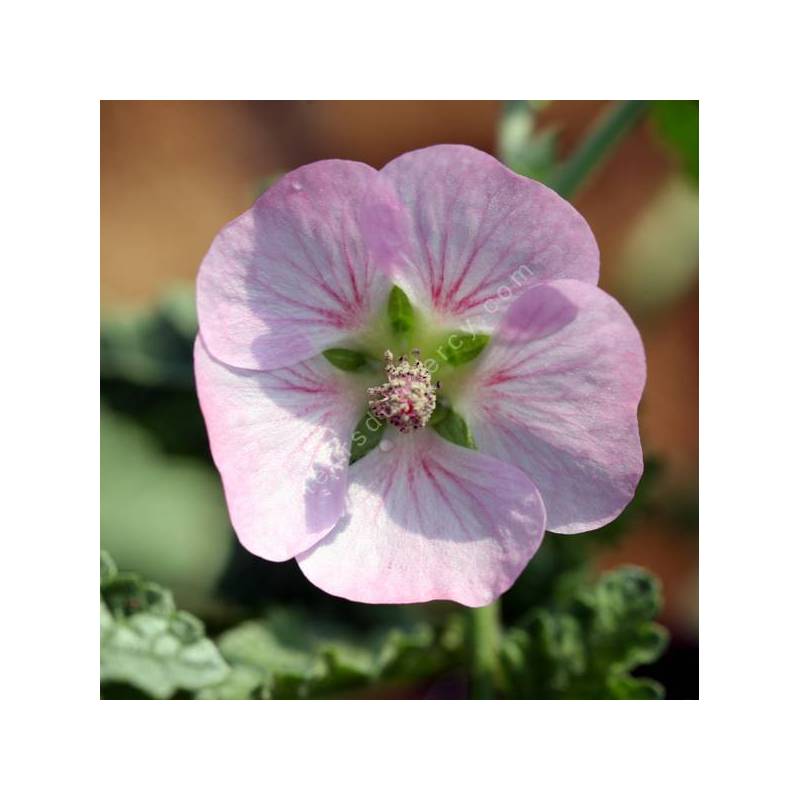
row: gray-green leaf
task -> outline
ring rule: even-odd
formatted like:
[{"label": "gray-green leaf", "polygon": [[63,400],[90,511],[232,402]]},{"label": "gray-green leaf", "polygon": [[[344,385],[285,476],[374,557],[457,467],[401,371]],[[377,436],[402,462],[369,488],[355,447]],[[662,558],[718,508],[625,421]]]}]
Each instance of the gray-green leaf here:
[{"label": "gray-green leaf", "polygon": [[101,681],[127,683],[156,698],[169,698],[179,689],[194,691],[219,683],[227,677],[229,669],[213,642],[205,637],[203,624],[192,615],[176,609],[170,592],[131,573],[118,572],[108,553],[101,553]]},{"label": "gray-green leaf", "polygon": [[300,699],[362,693],[376,686],[396,681],[407,682],[430,677],[453,665],[459,659],[463,636],[457,616],[438,631],[426,623],[374,631],[356,636],[352,630],[289,610],[273,609],[265,619],[247,621],[224,633],[219,639],[219,648],[233,669],[221,684],[203,689],[197,696],[201,699]]}]

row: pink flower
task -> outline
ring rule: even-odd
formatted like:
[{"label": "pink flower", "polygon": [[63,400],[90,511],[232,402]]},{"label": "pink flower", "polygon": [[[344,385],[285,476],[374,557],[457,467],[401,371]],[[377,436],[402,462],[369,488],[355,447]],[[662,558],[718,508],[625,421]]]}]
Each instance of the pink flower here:
[{"label": "pink flower", "polygon": [[[195,351],[196,382],[214,459],[222,477],[232,523],[244,547],[275,562],[295,557],[312,583],[331,594],[366,603],[403,603],[447,598],[471,606],[486,605],[510,587],[538,548],[545,530],[568,534],[596,529],[615,518],[632,498],[643,468],[636,414],[645,379],[645,361],[639,333],[619,303],[597,288],[598,250],[590,229],[575,209],[545,186],[514,174],[490,156],[468,147],[445,145],[403,154],[378,172],[365,164],[336,160],[312,163],[287,175],[217,236],[201,267],[197,282],[200,329]],[[380,444],[350,466],[351,443],[369,405],[386,427]],[[478,449],[451,443],[436,431],[436,407],[466,422]],[[387,323],[387,304],[393,284],[411,301],[414,324],[410,330]],[[338,370],[321,352],[340,347],[368,359],[358,371]],[[479,356],[460,364],[452,354],[487,334],[492,338]]]}]

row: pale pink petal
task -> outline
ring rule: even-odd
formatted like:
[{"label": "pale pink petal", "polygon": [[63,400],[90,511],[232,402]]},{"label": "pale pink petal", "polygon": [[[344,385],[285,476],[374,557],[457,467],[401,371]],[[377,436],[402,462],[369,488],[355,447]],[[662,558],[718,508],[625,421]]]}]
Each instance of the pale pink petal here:
[{"label": "pale pink petal", "polygon": [[401,155],[384,167],[381,174],[391,181],[410,212],[411,240],[408,246],[405,276],[400,282],[416,303],[433,312],[443,324],[465,324],[467,320],[485,330],[493,330],[511,299],[538,282],[568,277],[597,284],[599,261],[597,243],[585,220],[569,203],[540,183],[517,175],[487,154],[463,145],[439,145]]},{"label": "pale pink petal", "polygon": [[575,533],[598,528],[615,518],[632,498],[643,468],[636,412],[643,391],[646,370],[644,353],[639,333],[625,311],[614,299],[590,284],[569,280],[559,280],[531,289],[512,305],[483,355],[458,407],[470,425],[479,450],[520,467],[538,486],[547,509],[548,531]]},{"label": "pale pink petal", "polygon": [[387,432],[382,445],[352,465],[347,511],[334,530],[310,550],[297,557],[299,565],[310,581],[326,592],[355,601],[374,603],[412,603],[446,598],[472,607],[488,604],[511,586],[541,543],[545,522],[544,510],[537,488],[519,469],[477,452],[454,445],[428,430],[407,434]]},{"label": "pale pink petal", "polygon": [[315,543],[335,525],[344,508],[351,435],[364,408],[363,391],[349,384],[320,357],[267,373],[233,368],[212,357],[199,336],[195,344],[195,373],[198,395],[207,427],[212,454],[223,481],[231,522],[242,544],[254,554],[273,561],[287,560]]},{"label": "pale pink petal", "polygon": [[388,273],[395,249],[403,243],[403,211],[390,186],[374,169],[362,163],[332,160],[313,163],[289,173],[260,197],[254,206],[224,228],[215,239],[200,268],[197,283],[198,309],[201,333],[211,354],[233,366],[252,369],[272,369],[291,365],[312,356],[364,329],[370,318],[385,303],[391,283]]},{"label": "pale pink petal", "polygon": [[375,180],[371,182],[360,204],[358,218],[359,225],[368,257],[378,267],[393,279],[404,274],[402,269],[408,258],[410,239],[410,215],[408,210],[402,203],[390,181],[378,172]]}]

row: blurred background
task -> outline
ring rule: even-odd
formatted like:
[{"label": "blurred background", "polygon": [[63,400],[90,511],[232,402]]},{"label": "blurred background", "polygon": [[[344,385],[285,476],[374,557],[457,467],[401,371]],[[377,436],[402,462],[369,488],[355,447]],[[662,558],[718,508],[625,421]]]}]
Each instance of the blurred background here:
[{"label": "blurred background", "polygon": [[[188,678],[154,657],[140,641],[124,654],[109,650],[103,688],[104,697],[466,697],[469,679],[458,607],[442,602],[419,607],[361,606],[326,596],[303,578],[293,561],[276,565],[253,558],[238,546],[230,526],[193,389],[191,347],[196,326],[192,286],[200,262],[219,228],[250,206],[269,183],[290,169],[323,158],[355,159],[379,167],[402,152],[437,143],[466,143],[501,157],[511,168],[552,184],[558,180],[557,165],[570,158],[611,110],[605,102],[377,101],[217,102],[103,101],[101,110],[101,538],[108,555],[106,605],[119,625],[148,603],[155,585],[167,588],[195,628],[184,638],[194,646],[213,641],[230,669],[224,681],[199,678],[185,662]],[[600,531],[575,538],[551,535],[515,587],[503,599],[503,621],[510,634],[502,652],[506,671],[499,694],[510,697],[638,696],[622,673],[660,682],[668,699],[697,698],[698,588],[698,255],[697,104],[691,101],[651,103],[640,110],[606,157],[570,197],[597,236],[601,254],[601,286],[624,304],[643,334],[649,375],[639,415],[647,469],[636,500],[620,519]],[[622,564],[645,568],[653,606],[646,614],[624,593],[637,583],[597,585],[599,575],[621,575]],[[612,589],[622,592],[616,607],[627,639],[606,659]],[[650,615],[669,631],[669,644],[653,645],[650,658],[639,639]],[[125,573],[136,573],[149,583],[120,582]]]}]

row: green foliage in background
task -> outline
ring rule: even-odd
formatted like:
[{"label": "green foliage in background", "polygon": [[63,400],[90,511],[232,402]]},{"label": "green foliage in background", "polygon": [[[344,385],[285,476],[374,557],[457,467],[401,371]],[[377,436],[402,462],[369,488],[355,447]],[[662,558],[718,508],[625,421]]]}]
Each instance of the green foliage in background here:
[{"label": "green foliage in background", "polygon": [[164,453],[155,437],[135,421],[103,405],[101,409],[101,490],[100,495],[101,543],[127,568],[143,572],[152,578],[168,584],[182,603],[195,610],[202,610],[221,575],[230,549],[230,528],[219,478],[211,465],[197,458]]},{"label": "green foliage in background", "polygon": [[670,100],[666,101],[627,101],[611,104],[595,122],[580,145],[563,162],[558,159],[559,129],[541,125],[540,114],[549,105],[543,101],[509,101],[505,105],[498,132],[498,150],[501,160],[514,171],[549,185],[565,197],[570,197],[607,158],[615,146],[639,121],[645,114],[649,117],[666,148],[678,159],[685,173],[696,186],[699,176],[699,102],[695,100]]},{"label": "green foliage in background", "polygon": [[117,313],[103,322],[100,341],[102,374],[104,378],[119,378],[148,386],[193,388],[193,371],[192,348],[197,329],[197,320],[193,293],[188,292],[182,287],[175,287],[147,314],[138,310]]},{"label": "green foliage in background", "polygon": [[[127,684],[152,698],[241,699],[301,699],[413,695],[416,688],[448,675],[467,682],[464,617],[449,604],[439,604],[442,614],[433,614],[429,619],[357,630],[352,624],[296,608],[274,607],[265,614],[233,625],[211,642],[198,618],[176,608],[170,592],[134,573],[119,573],[109,554],[101,552],[101,674],[106,696],[116,696],[120,684]],[[632,677],[631,670],[657,659],[667,642],[666,630],[652,621],[660,608],[660,592],[655,578],[639,567],[624,567],[592,580],[574,575],[546,605],[532,609],[504,632],[494,690],[497,697],[557,699],[659,699],[664,689],[651,679]]]},{"label": "green foliage in background", "polygon": [[219,640],[219,649],[232,667],[229,677],[219,685],[202,690],[197,696],[201,699],[307,699],[344,696],[379,696],[382,691],[402,689],[435,676],[457,664],[462,640],[459,618],[453,617],[450,625],[439,628],[424,622],[409,626],[378,629],[360,636],[346,626],[323,621],[295,610],[274,608],[265,618],[245,622],[224,633]]},{"label": "green foliage in background", "polygon": [[697,184],[699,177],[699,100],[670,100],[668,101],[653,101],[651,115],[658,132],[669,147],[675,152],[687,175]]},{"label": "green foliage in background", "polygon": [[548,105],[547,101],[509,101],[505,105],[498,133],[498,153],[501,160],[514,171],[547,184],[551,181],[557,162],[557,143],[558,131],[553,128],[542,128],[539,124],[539,115]]},{"label": "green foliage in background", "polygon": [[101,543],[125,569],[135,570],[169,586],[183,606],[200,613],[214,607],[213,595],[230,556],[231,532],[219,477],[209,458],[205,430],[195,394],[193,375],[193,344],[197,329],[194,294],[188,285],[174,288],[150,308],[122,311],[104,319],[101,329]]}]

